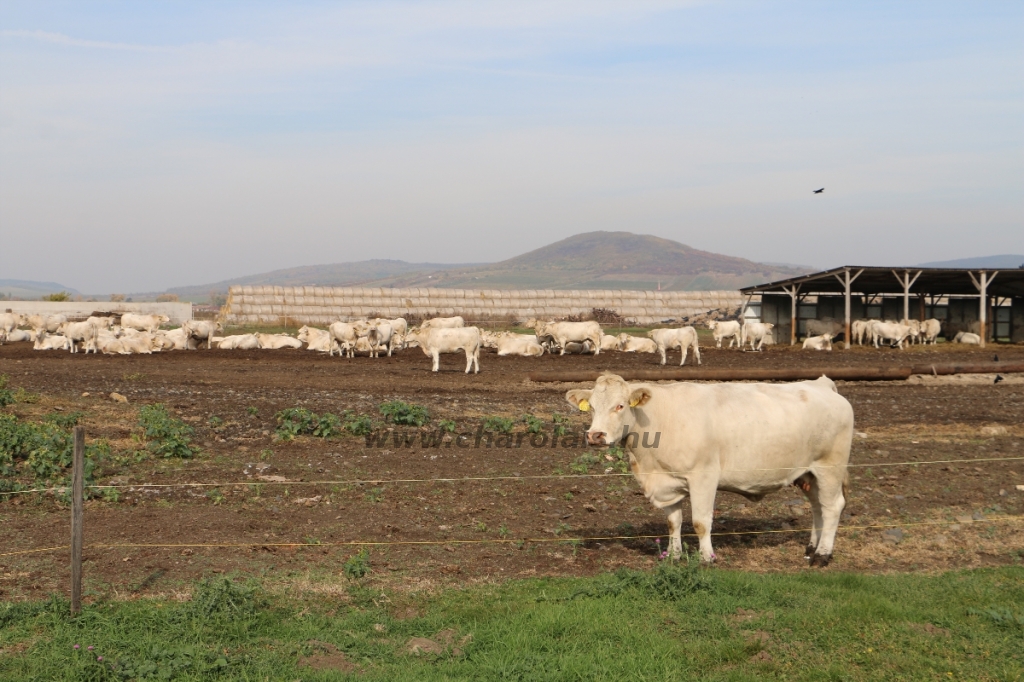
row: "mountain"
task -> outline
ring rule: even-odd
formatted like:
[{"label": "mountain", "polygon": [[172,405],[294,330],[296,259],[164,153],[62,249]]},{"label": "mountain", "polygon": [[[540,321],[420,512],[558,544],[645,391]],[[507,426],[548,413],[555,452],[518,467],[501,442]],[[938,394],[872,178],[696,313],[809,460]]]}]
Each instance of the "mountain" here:
[{"label": "mountain", "polygon": [[805,274],[813,269],[795,266],[771,265],[695,249],[675,241],[648,235],[600,231],[580,234],[500,262],[489,264],[440,264],[379,260],[290,268],[204,285],[169,289],[185,300],[200,300],[212,292],[223,293],[232,285],[297,285],[519,289],[590,289],[685,290],[734,289],[753,284]]},{"label": "mountain", "polygon": [[999,255],[923,263],[918,267],[951,268],[974,268],[997,269],[1016,269],[1024,267],[1024,255],[1003,254]]},{"label": "mountain", "polygon": [[8,279],[0,279],[0,295],[9,297],[16,300],[37,300],[46,295],[62,292],[66,292],[73,295],[79,295],[78,291],[58,283]]}]

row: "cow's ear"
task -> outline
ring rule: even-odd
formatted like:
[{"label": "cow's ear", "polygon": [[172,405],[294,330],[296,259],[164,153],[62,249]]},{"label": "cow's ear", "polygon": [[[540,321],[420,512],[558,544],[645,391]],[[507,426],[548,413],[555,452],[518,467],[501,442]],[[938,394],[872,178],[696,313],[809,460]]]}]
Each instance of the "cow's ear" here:
[{"label": "cow's ear", "polygon": [[589,410],[589,400],[593,391],[576,389],[567,391],[566,398],[569,403],[574,406],[585,412]]},{"label": "cow's ear", "polygon": [[637,388],[632,391],[630,395],[629,402],[630,407],[637,407],[646,404],[651,397],[651,392],[646,388]]}]

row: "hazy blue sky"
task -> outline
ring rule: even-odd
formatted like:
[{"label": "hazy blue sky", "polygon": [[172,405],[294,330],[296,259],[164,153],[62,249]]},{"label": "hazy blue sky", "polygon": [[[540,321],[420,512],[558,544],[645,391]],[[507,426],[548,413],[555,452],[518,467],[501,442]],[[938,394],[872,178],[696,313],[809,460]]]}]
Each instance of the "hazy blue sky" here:
[{"label": "hazy blue sky", "polygon": [[499,260],[582,231],[621,229],[675,239],[699,248],[755,259],[816,265],[909,263],[1023,250],[1024,239],[1024,2],[558,2],[65,2],[4,2],[0,4],[0,278],[55,280],[88,292],[159,290],[289,266],[377,258],[450,262]]}]

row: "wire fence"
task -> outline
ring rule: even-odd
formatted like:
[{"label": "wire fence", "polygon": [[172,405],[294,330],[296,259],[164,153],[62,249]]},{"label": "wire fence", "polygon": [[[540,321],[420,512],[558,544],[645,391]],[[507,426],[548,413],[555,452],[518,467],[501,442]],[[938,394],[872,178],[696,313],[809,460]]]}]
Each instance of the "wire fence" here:
[{"label": "wire fence", "polygon": [[[641,472],[619,472],[488,476],[440,478],[405,478],[387,479],[383,478],[302,480],[278,480],[248,479],[237,481],[205,482],[98,484],[85,485],[84,489],[102,490],[107,489],[127,489],[193,487],[271,486],[278,485],[298,486],[335,485],[379,485],[453,483],[495,481],[516,481],[615,478],[664,475],[685,476],[694,473],[694,468],[685,472],[671,471]],[[843,465],[847,468],[881,468],[945,464],[965,464],[1007,461],[1024,461],[1024,456],[916,461],[862,463],[842,465],[814,465],[814,469],[833,468]],[[720,470],[721,473],[732,473],[807,470],[811,467],[772,467],[765,468],[731,469]],[[3,497],[36,493],[63,492],[68,486],[45,487],[14,491],[0,492]]]}]

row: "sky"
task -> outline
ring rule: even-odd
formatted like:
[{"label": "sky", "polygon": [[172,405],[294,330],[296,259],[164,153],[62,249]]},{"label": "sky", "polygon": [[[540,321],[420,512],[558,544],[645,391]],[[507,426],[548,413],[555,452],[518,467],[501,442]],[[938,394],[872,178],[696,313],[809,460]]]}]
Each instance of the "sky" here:
[{"label": "sky", "polygon": [[906,264],[1022,251],[1024,236],[1024,2],[702,2],[567,0],[372,2],[4,2],[0,3],[0,279],[53,280],[89,293],[157,291],[294,266],[381,258],[437,262],[498,261],[584,231],[623,230],[673,239],[697,248],[756,260],[817,266]]}]

